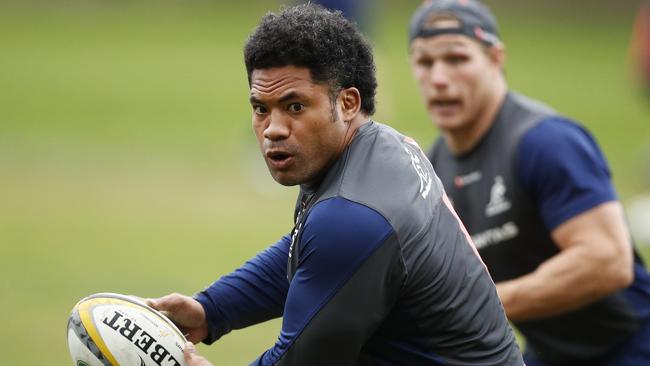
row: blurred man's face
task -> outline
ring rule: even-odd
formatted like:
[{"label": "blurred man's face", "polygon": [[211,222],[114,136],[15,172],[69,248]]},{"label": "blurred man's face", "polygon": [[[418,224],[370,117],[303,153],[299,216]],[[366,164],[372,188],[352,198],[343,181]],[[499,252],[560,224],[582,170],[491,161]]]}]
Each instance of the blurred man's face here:
[{"label": "blurred man's face", "polygon": [[309,70],[302,67],[287,66],[267,69],[255,69],[251,75],[251,84],[250,101],[253,109],[252,124],[266,163],[273,178],[282,185],[310,184],[319,179],[340,155],[345,146],[344,141],[348,125],[338,116],[338,108],[333,108],[330,96],[330,86],[313,82]]},{"label": "blurred man's face", "polygon": [[494,102],[496,78],[501,78],[501,65],[497,59],[490,57],[489,51],[476,41],[463,35],[448,34],[425,38],[417,38],[411,43],[410,52],[410,60],[413,73],[419,85],[427,109],[432,119],[440,129],[450,131],[467,128],[476,123],[487,109],[487,105]]}]

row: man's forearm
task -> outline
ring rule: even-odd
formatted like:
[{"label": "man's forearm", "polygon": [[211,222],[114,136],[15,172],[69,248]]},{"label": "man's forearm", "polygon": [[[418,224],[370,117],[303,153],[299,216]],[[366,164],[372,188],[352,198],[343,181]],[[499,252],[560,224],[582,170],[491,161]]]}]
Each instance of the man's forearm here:
[{"label": "man's forearm", "polygon": [[574,310],[593,302],[620,288],[623,284],[614,274],[617,270],[618,262],[609,260],[606,256],[590,250],[589,246],[576,246],[565,250],[540,265],[536,271],[515,279],[498,283],[497,290],[507,315],[511,321],[522,321],[552,316]]}]

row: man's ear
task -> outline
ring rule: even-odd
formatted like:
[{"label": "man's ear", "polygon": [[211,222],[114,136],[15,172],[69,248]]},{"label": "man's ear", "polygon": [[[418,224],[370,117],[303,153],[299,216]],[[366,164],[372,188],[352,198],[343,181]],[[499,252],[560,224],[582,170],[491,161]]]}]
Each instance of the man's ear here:
[{"label": "man's ear", "polygon": [[504,68],[506,60],[505,47],[504,43],[497,43],[497,44],[490,46],[488,50],[488,55],[490,59],[498,68],[502,70]]},{"label": "man's ear", "polygon": [[346,88],[340,91],[338,97],[341,114],[344,121],[351,121],[357,116],[360,111],[361,107],[361,97],[360,93],[358,89],[354,87]]}]

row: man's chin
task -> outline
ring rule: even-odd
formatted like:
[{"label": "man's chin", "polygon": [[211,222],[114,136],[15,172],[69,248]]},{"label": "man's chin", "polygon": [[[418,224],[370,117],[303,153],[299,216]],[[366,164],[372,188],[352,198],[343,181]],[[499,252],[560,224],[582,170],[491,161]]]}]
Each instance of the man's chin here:
[{"label": "man's chin", "polygon": [[452,131],[461,127],[461,123],[457,121],[457,119],[444,118],[440,118],[435,116],[433,118],[433,122],[435,126],[439,129]]},{"label": "man's chin", "polygon": [[302,183],[295,177],[293,177],[285,173],[270,171],[271,175],[274,180],[281,185],[286,186],[294,186]]}]

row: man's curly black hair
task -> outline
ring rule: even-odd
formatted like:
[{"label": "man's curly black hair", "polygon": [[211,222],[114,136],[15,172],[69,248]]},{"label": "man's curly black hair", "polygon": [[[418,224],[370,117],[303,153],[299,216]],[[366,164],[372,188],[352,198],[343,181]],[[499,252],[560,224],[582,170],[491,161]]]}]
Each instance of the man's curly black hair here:
[{"label": "man's curly black hair", "polygon": [[309,69],[313,82],[330,84],[331,97],[335,97],[341,88],[356,87],[361,94],[361,111],[370,116],[375,112],[375,92],[377,84],[371,46],[361,33],[355,24],[346,19],[340,11],[329,11],[316,4],[302,4],[284,9],[279,14],[267,13],[261,20],[259,25],[249,37],[244,49],[244,54],[249,84],[253,70],[287,66],[305,67]]}]

